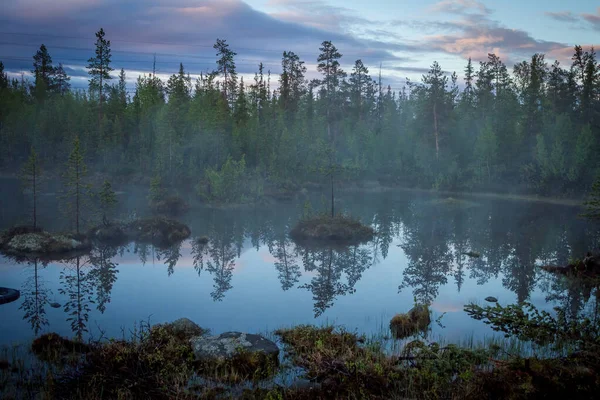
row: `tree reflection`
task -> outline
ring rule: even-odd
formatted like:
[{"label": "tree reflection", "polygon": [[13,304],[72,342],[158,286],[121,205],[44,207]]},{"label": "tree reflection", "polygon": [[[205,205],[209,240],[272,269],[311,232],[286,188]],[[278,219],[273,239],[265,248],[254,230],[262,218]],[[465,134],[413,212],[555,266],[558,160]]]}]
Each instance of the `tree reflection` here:
[{"label": "tree reflection", "polygon": [[93,297],[94,291],[94,282],[89,273],[85,271],[85,267],[89,265],[88,260],[82,262],[82,257],[78,256],[73,259],[65,261],[65,268],[60,274],[60,279],[63,286],[59,289],[59,293],[66,295],[68,299],[64,306],[64,310],[68,316],[67,321],[70,322],[72,330],[78,339],[82,339],[84,333],[88,333],[87,324],[89,319],[90,305],[94,303]]},{"label": "tree reflection", "polygon": [[41,264],[37,258],[28,263],[33,267],[33,274],[27,278],[23,286],[22,294],[23,302],[20,307],[25,313],[23,318],[29,322],[36,336],[37,336],[43,326],[47,326],[49,323],[46,315],[45,306],[47,305],[50,291],[44,287],[44,283],[39,274],[39,264]]},{"label": "tree reflection", "polygon": [[181,252],[182,242],[179,242],[169,247],[161,248],[155,248],[156,252],[156,257],[157,261],[164,260],[165,264],[167,267],[168,277],[174,273],[174,268],[181,256]]},{"label": "tree reflection", "polygon": [[404,225],[404,240],[401,246],[409,261],[408,265],[404,271],[403,282],[399,287],[400,291],[408,287],[412,288],[414,297],[420,304],[430,304],[438,295],[439,287],[447,282],[447,275],[450,270],[453,259],[453,255],[449,244],[450,234],[448,223],[432,212],[426,214],[423,209],[415,209],[415,217],[412,224]]},{"label": "tree reflection", "polygon": [[310,248],[298,246],[296,253],[302,258],[305,271],[317,273],[310,282],[299,287],[311,291],[313,295],[315,318],[321,315],[332,306],[337,297],[355,292],[355,285],[360,279],[364,271],[371,266],[372,258],[371,252],[368,248],[356,246],[337,248],[330,247],[324,248]]},{"label": "tree reflection", "polygon": [[93,250],[89,257],[89,261],[92,267],[88,277],[96,288],[96,307],[101,313],[105,313],[106,304],[110,302],[112,288],[117,279],[118,270],[116,269],[118,264],[112,259],[117,256],[119,248],[103,245]]}]

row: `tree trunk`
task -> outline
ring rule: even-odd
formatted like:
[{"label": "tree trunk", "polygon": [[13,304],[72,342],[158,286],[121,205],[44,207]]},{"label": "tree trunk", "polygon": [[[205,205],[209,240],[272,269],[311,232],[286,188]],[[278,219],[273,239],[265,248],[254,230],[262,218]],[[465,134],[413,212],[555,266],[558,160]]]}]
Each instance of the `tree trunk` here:
[{"label": "tree trunk", "polygon": [[76,232],[79,236],[79,208],[80,204],[79,199],[79,165],[77,165],[76,170]]},{"label": "tree trunk", "polygon": [[437,103],[434,102],[433,110],[434,126],[435,143],[436,149],[436,160],[440,159],[439,158],[439,136],[438,131],[437,114],[436,109]]},{"label": "tree trunk", "polygon": [[34,230],[37,226],[37,214],[36,203],[37,199],[36,190],[36,166],[34,163],[33,168],[33,224]]}]

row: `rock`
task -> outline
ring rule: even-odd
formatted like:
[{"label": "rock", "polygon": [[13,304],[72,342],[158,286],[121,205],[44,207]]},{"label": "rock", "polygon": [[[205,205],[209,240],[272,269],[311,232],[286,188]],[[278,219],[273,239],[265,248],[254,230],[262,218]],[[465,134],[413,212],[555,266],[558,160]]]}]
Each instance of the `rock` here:
[{"label": "rock", "polygon": [[472,251],[469,251],[461,254],[466,255],[473,258],[477,258],[481,257],[480,253]]},{"label": "rock", "polygon": [[189,339],[193,337],[201,336],[206,335],[207,331],[199,326],[188,318],[181,318],[167,325],[171,328],[174,334],[178,337],[184,339]]},{"label": "rock", "polygon": [[53,234],[39,230],[26,230],[18,228],[14,228],[4,235],[2,250],[7,254],[18,256],[49,256],[77,252],[84,252],[91,249],[91,244],[85,235],[65,234]]},{"label": "rock", "polygon": [[199,374],[223,381],[237,382],[249,379],[264,379],[271,376],[277,372],[279,349],[275,343],[259,335],[236,332],[227,332],[217,336],[201,336],[193,337],[190,342],[196,361]]},{"label": "rock", "polygon": [[488,302],[498,302],[498,299],[492,296],[489,296],[484,299],[484,300]]},{"label": "rock", "polygon": [[49,307],[56,308],[60,308],[61,306],[60,304],[56,302],[53,302],[49,304],[51,306]]},{"label": "rock", "polygon": [[15,289],[0,287],[0,304],[4,304],[12,302],[16,300],[20,297],[20,291]]},{"label": "rock", "polygon": [[227,332],[216,336],[200,336],[194,337],[190,340],[196,359],[201,360],[208,360],[212,359],[223,360],[231,359],[241,351],[248,353],[262,353],[277,360],[279,349],[276,344],[260,335],[237,332]]},{"label": "rock", "polygon": [[198,238],[197,237],[196,242],[200,245],[205,245],[209,243],[209,238],[206,236],[202,236]]}]

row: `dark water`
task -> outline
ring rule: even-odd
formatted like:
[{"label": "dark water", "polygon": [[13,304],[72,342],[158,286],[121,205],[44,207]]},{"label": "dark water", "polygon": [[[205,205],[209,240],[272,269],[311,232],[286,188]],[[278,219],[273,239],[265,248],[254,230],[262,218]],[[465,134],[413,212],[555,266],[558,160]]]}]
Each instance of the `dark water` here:
[{"label": "dark water", "polygon": [[[20,263],[0,256],[0,286],[19,288],[23,294],[18,301],[0,306],[0,345],[25,341],[43,332],[118,337],[134,328],[135,322],[146,321],[157,323],[187,317],[217,333],[229,330],[263,332],[289,325],[333,323],[368,334],[386,332],[389,320],[395,313],[408,311],[416,301],[430,303],[435,319],[443,314],[441,325],[432,323],[430,336],[458,342],[472,335],[477,340],[492,335],[493,331],[481,322],[470,319],[462,307],[470,301],[484,302],[486,296],[495,296],[502,305],[527,300],[544,309],[563,307],[573,316],[596,311],[598,290],[573,284],[539,270],[535,265],[567,263],[571,256],[579,257],[598,246],[598,228],[576,218],[578,208],[529,202],[470,198],[465,206],[436,205],[436,198],[405,192],[341,194],[337,207],[371,224],[379,232],[376,240],[368,244],[346,248],[309,249],[296,246],[286,235],[303,212],[303,201],[264,207],[230,210],[196,209],[180,219],[192,228],[193,238],[167,250],[136,244],[118,248],[97,248],[90,256],[50,263],[36,261]],[[2,224],[6,226],[23,218],[23,200],[3,194]],[[42,219],[44,226],[60,226],[53,195],[47,197]],[[123,212],[136,208],[142,214],[144,200],[120,195]],[[210,238],[208,246],[199,245],[192,239],[204,235]],[[471,250],[482,254],[482,258],[471,258],[462,254]],[[314,208],[322,207],[317,194],[311,201]],[[50,307],[56,301],[60,308]]]}]

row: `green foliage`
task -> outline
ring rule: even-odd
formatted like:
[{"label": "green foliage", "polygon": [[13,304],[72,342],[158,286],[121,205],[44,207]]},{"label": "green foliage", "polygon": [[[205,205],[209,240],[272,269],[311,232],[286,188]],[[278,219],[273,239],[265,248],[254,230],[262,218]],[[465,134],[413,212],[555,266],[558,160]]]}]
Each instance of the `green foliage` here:
[{"label": "green foliage", "polygon": [[261,183],[256,184],[253,188],[248,186],[253,184],[246,170],[245,156],[238,161],[233,160],[230,155],[220,169],[218,170],[210,168],[205,171],[206,185],[200,185],[198,189],[200,196],[207,201],[225,204],[234,203],[242,203],[248,201],[249,196],[260,194]]},{"label": "green foliage", "polygon": [[482,307],[475,304],[469,304],[465,306],[465,310],[472,318],[483,321],[497,331],[504,332],[506,336],[515,336],[521,340],[531,341],[539,345],[548,345],[560,351],[566,346],[574,346],[580,349],[592,351],[598,351],[600,344],[600,330],[599,321],[587,318],[575,319],[569,319],[564,309],[558,307],[554,309],[556,316],[546,311],[539,311],[533,304],[525,302],[521,304],[504,306],[499,305]]},{"label": "green foliage", "polygon": [[596,220],[600,219],[600,176],[593,183],[591,191],[588,195],[588,200],[584,203],[585,211],[582,215],[587,218]]},{"label": "green foliage", "polygon": [[[556,62],[549,68],[543,55],[537,54],[515,66],[511,75],[500,58],[492,53],[477,68],[470,61],[465,71],[467,86],[462,92],[458,89],[456,74],[448,75],[437,61],[422,78],[401,88],[386,87],[382,79],[375,83],[362,59],[353,61],[349,76],[340,68],[348,61],[331,41],[322,41],[316,63],[322,79],[306,81],[306,62],[293,52],[284,51],[281,60],[281,74],[274,78],[261,63],[249,88],[236,76],[236,53],[223,38],[215,43],[215,71],[192,81],[183,64],[165,83],[155,73],[139,76],[132,97],[128,98],[123,70],[116,85],[108,85],[112,68],[110,44],[101,28],[96,34],[96,52],[89,62],[89,93],[71,91],[64,67],[54,67],[48,51],[43,44],[34,56],[34,81],[9,79],[0,62],[0,169],[23,163],[23,156],[34,145],[40,161],[51,169],[70,153],[70,138],[78,135],[88,163],[100,172],[126,178],[149,177],[158,173],[173,186],[204,178],[199,191],[210,201],[232,202],[260,199],[263,182],[282,191],[309,183],[346,184],[375,179],[387,184],[446,190],[493,190],[510,185],[513,191],[532,191],[538,194],[579,196],[591,185],[600,168],[594,156],[600,148],[599,70],[594,51],[576,47],[572,66],[562,67]],[[219,177],[223,167],[243,158],[248,182],[239,194]],[[272,90],[271,79],[279,79],[279,90]],[[212,194],[211,181],[219,187]]]},{"label": "green foliage", "polygon": [[32,210],[32,224],[35,229],[37,226],[37,192],[40,176],[39,160],[34,148],[32,147],[28,158],[21,170],[20,178],[24,188],[31,190]]},{"label": "green foliage", "polygon": [[84,161],[83,152],[81,148],[79,137],[75,137],[73,141],[73,146],[66,165],[66,170],[63,176],[64,192],[62,196],[64,203],[64,211],[66,216],[74,219],[74,224],[76,229],[76,233],[80,234],[80,227],[84,219],[84,213],[90,204],[89,201],[92,195],[91,190],[91,186],[87,181],[87,167]]},{"label": "green foliage", "polygon": [[163,200],[166,196],[167,192],[163,185],[162,178],[159,176],[155,176],[151,181],[149,190],[148,199],[151,203],[155,203]]}]

